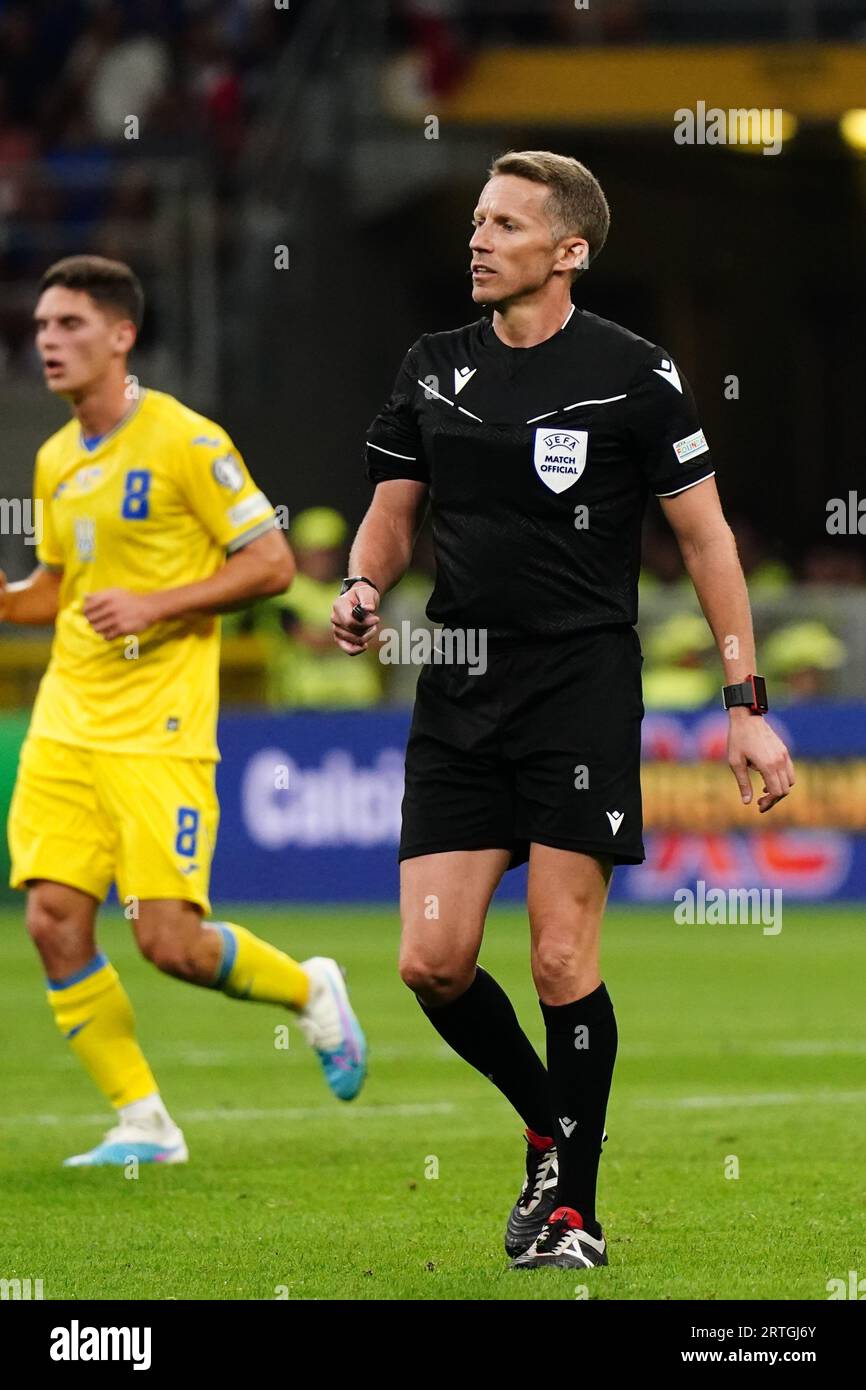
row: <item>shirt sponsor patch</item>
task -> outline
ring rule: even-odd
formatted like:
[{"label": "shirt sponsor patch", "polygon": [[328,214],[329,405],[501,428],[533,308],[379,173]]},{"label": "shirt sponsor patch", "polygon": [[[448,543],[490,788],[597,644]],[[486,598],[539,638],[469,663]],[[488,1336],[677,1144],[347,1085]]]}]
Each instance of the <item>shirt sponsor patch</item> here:
[{"label": "shirt sponsor patch", "polygon": [[701,428],[692,434],[678,441],[674,442],[672,447],[679,462],[687,462],[707,451],[708,446]]},{"label": "shirt sponsor patch", "polygon": [[260,515],[262,516],[271,509],[271,504],[265,495],[261,491],[257,491],[228,510],[228,516],[229,520],[233,526],[240,526]]}]

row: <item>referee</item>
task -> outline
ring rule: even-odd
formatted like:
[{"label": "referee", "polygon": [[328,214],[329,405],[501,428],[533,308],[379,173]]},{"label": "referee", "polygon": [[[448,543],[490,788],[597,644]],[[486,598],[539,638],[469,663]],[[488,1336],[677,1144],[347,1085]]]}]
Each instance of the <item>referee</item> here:
[{"label": "referee", "polygon": [[[389,400],[367,433],[367,472],[376,489],[351,551],[350,572],[332,612],[335,641],[350,656],[364,651],[376,632],[379,599],[405,572],[429,496],[438,569],[427,613],[436,625],[465,635],[464,654],[486,641],[486,663],[427,664],[420,675],[407,751],[401,842],[401,976],[442,1038],[505,1094],[527,1128],[526,1178],[505,1232],[513,1267],[583,1268],[607,1264],[606,1242],[596,1214],[597,1175],[617,1043],[616,1017],[598,965],[600,931],[613,865],[643,861],[640,778],[641,654],[635,630],[642,516],[649,491],[658,495],[722,657],[729,722],[728,757],[743,803],[751,802],[750,766],[764,778],[757,809],[764,813],[789,792],[795,777],[787,750],[763,718],[767,694],[756,669],[749,600],[733,537],[721,511],[711,459],[689,385],[666,350],[571,303],[571,283],[600,254],[609,228],[609,207],[598,181],[578,160],[549,152],[510,152],[494,162],[474,213],[471,252],[472,297],[484,316],[455,331],[424,335],[408,350]],[[476,964],[489,903],[505,870],[527,860],[532,972],[546,1028],[546,1069],[497,982]]]}]

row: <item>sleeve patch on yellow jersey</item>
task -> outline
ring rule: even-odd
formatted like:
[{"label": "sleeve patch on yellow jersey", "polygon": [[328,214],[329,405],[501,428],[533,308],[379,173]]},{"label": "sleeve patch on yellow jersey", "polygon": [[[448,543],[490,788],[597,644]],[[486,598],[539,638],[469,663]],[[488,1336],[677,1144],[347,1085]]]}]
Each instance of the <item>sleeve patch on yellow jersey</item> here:
[{"label": "sleeve patch on yellow jersey", "polygon": [[229,451],[215,459],[211,465],[214,478],[222,486],[233,492],[238,492],[243,488],[245,481],[244,471],[236,455]]},{"label": "sleeve patch on yellow jersey", "polygon": [[234,527],[239,526],[271,510],[271,504],[265,495],[259,490],[229,509],[228,514],[229,520]]}]

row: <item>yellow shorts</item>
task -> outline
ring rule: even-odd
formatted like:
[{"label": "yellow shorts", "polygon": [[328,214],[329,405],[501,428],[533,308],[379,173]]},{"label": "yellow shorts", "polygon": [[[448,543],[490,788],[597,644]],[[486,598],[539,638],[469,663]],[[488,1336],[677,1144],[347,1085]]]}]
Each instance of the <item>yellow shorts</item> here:
[{"label": "yellow shorts", "polygon": [[46,879],[75,887],[103,901],[114,880],[122,907],[132,899],[177,899],[194,902],[208,914],[210,870],[220,815],[215,788],[215,764],[211,761],[94,751],[49,739],[29,737],[24,741],[8,822],[12,888],[24,888],[32,879]]}]

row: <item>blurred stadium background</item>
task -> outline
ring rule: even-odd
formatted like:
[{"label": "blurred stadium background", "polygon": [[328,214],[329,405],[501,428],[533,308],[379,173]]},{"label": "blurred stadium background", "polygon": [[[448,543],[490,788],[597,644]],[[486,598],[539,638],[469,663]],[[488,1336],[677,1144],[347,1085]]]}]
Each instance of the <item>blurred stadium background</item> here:
[{"label": "blurred stadium background", "polygon": [[[673,886],[693,879],[776,885],[801,898],[866,897],[866,537],[857,531],[866,431],[866,110],[866,14],[859,0],[609,0],[582,8],[569,0],[290,0],[0,1],[0,566],[17,579],[34,563],[14,503],[29,496],[34,450],[66,415],[42,388],[29,324],[39,275],[54,258],[84,249],[130,260],[146,284],[149,311],[132,367],[143,382],[172,392],[226,424],[273,503],[287,508],[302,575],[288,597],[227,621],[223,668],[223,823],[215,895],[271,901],[393,896],[403,744],[417,668],[345,660],[331,648],[327,622],[333,590],[369,494],[361,463],[364,428],[385,397],[405,348],[421,333],[472,320],[466,245],[470,210],[490,158],[507,147],[550,147],[577,155],[602,179],[614,213],[605,254],[578,288],[579,303],[669,347],[692,381],[747,574],[773,706],[801,764],[800,786],[760,834],[747,830],[723,765],[718,666],[671,534],[656,507],[647,519],[639,628],[645,649],[648,867],[618,876],[619,896],[669,901]],[[29,706],[48,652],[45,632],[0,632],[0,801],[7,799]],[[705,106],[782,109],[784,147],[772,158],[755,145],[679,145],[673,138],[675,110]],[[422,625],[433,555],[424,536],[411,574],[386,602],[386,623]],[[273,790],[274,751],[291,767],[290,788]],[[843,530],[829,520],[834,498],[846,516]]]}]

